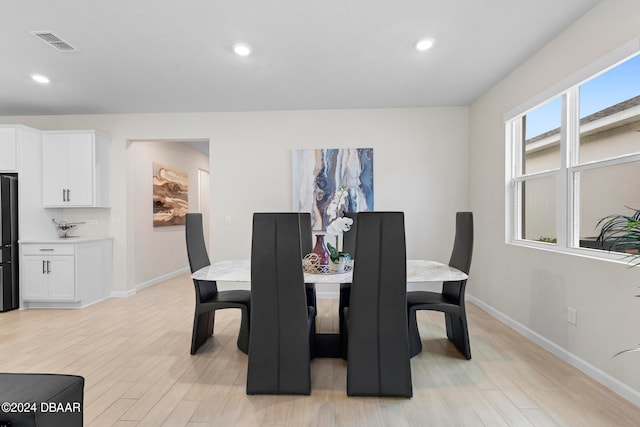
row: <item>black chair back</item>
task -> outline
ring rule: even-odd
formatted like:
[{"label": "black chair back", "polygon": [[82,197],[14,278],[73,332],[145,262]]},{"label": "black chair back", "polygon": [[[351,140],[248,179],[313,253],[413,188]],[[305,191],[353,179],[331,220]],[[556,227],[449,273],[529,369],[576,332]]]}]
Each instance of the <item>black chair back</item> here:
[{"label": "black chair back", "polygon": [[299,213],[300,239],[301,254],[303,257],[307,254],[311,252],[313,248],[313,239],[312,232],[311,217],[309,213]]},{"label": "black chair back", "polygon": [[353,223],[350,230],[343,233],[343,251],[349,253],[353,260],[355,257],[355,251],[357,228],[357,223],[358,213],[352,212],[348,212],[344,216],[352,219]]},{"label": "black chair back", "polygon": [[[349,306],[351,286],[351,283],[340,283],[339,302],[339,327],[341,339],[341,351],[343,359],[347,359],[347,347],[344,317],[344,308]],[[355,259],[355,253],[357,229],[357,223],[358,213],[354,212],[350,212],[343,215],[352,219],[353,223],[350,230],[343,233],[343,252],[349,253],[351,259]]]},{"label": "black chair back", "polygon": [[203,228],[202,215],[201,213],[187,213],[186,218],[185,231],[187,252],[191,271],[192,273],[211,264],[208,255],[205,243]]},{"label": "black chair back", "polygon": [[[472,259],[474,235],[473,218],[472,212],[456,212],[456,228],[453,248],[449,263],[449,265],[465,273],[469,273]],[[460,305],[464,297],[466,284],[466,280],[453,282],[444,282],[442,294],[454,298]]]},{"label": "black chair back", "polygon": [[468,274],[469,272],[472,258],[474,234],[473,220],[473,216],[472,212],[456,212],[456,227],[454,244],[449,263],[449,265]]},{"label": "black chair back", "polygon": [[[311,221],[311,217],[309,213],[299,213],[300,239],[301,256],[303,257],[311,252],[313,248],[313,238]],[[315,311],[317,306],[316,289],[314,283],[306,283],[305,286],[307,301],[307,305],[313,307]]]},{"label": "black chair back", "polygon": [[360,212],[358,216],[355,253],[355,264],[351,289],[350,305],[347,317],[348,351],[347,395],[384,396],[398,396],[411,397],[412,387],[408,335],[406,291],[406,250],[404,216],[403,212]]},{"label": "black chair back", "polygon": [[300,215],[296,213],[255,213],[253,219],[253,230],[251,254],[251,278],[252,284],[251,323],[247,383],[247,394],[310,394],[310,385],[309,310],[306,303],[304,280],[301,258],[300,225]]}]

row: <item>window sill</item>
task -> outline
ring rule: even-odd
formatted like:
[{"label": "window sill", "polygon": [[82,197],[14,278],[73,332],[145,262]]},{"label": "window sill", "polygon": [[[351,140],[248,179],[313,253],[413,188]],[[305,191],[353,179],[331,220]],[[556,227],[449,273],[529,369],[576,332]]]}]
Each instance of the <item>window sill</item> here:
[{"label": "window sill", "polygon": [[592,259],[600,261],[611,262],[626,265],[630,267],[628,255],[624,254],[599,250],[595,249],[567,247],[554,244],[522,240],[506,241],[506,244],[514,246],[534,249],[581,257]]}]

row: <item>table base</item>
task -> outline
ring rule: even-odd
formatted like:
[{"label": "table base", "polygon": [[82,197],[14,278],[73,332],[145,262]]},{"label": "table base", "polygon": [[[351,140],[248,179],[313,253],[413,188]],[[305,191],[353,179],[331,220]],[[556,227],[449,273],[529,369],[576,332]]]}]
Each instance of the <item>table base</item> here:
[{"label": "table base", "polygon": [[315,358],[342,358],[342,351],[341,338],[339,334],[331,333],[316,333],[315,338]]}]

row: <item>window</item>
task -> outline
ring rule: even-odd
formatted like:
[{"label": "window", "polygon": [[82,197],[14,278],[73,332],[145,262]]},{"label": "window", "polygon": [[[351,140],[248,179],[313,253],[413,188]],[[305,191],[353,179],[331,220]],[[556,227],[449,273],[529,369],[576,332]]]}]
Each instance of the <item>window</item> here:
[{"label": "window", "polygon": [[556,176],[560,166],[560,136],[562,113],[562,97],[557,97],[521,117],[521,134],[514,140],[519,146],[517,151],[521,153],[521,159],[515,172],[518,177],[517,187],[519,198],[519,221],[521,226],[519,235],[522,239],[550,243],[556,243],[557,239],[556,220],[557,214],[556,204],[557,184]]},{"label": "window", "polygon": [[636,41],[633,56],[628,56],[610,68],[583,77],[579,80],[566,83],[565,89],[545,94],[545,101],[505,117],[508,160],[507,212],[509,216],[507,238],[509,242],[575,253],[605,254],[594,241],[599,232],[597,222],[606,215],[632,212],[627,208],[640,208],[640,96],[640,57]]}]

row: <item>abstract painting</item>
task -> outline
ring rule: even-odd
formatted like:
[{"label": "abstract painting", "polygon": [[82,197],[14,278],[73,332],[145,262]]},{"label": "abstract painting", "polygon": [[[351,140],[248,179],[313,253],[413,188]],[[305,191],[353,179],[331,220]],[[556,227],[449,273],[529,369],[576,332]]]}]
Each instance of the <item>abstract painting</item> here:
[{"label": "abstract painting", "polygon": [[336,192],[342,190],[347,190],[347,201],[344,212],[357,212],[373,210],[373,148],[353,148],[351,149],[307,149],[293,150],[292,156],[293,184],[293,210],[297,212],[307,212],[311,214],[312,226],[313,230],[324,230],[328,223],[327,208]]},{"label": "abstract painting", "polygon": [[184,225],[186,220],[186,214],[188,211],[188,176],[186,172],[179,171],[156,162],[153,162],[153,223],[154,227],[179,225]]}]

